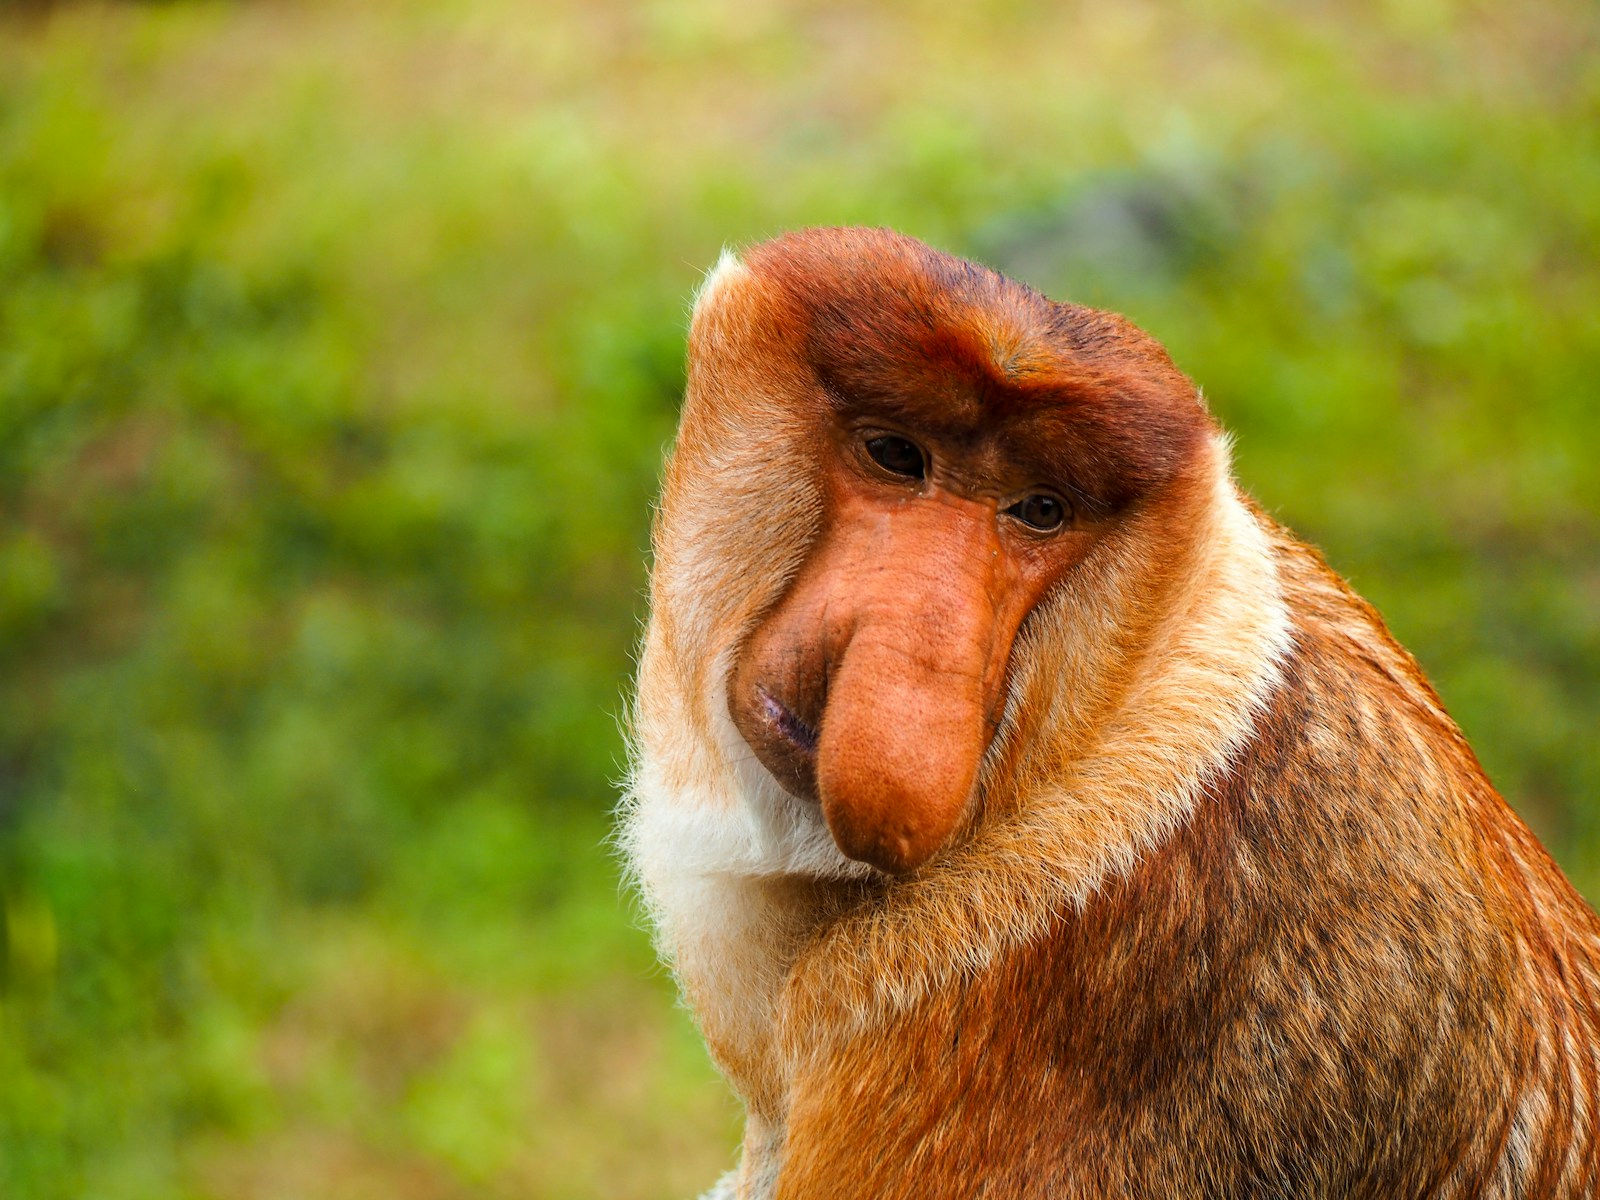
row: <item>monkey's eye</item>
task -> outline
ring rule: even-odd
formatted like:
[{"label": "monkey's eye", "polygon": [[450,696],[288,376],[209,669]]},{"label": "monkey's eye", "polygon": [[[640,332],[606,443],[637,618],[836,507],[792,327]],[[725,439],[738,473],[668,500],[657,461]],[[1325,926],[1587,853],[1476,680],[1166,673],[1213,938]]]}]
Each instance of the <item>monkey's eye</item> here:
[{"label": "monkey's eye", "polygon": [[1035,530],[1050,531],[1060,527],[1067,518],[1067,508],[1063,501],[1054,496],[1046,494],[1034,494],[1026,497],[1004,511]]},{"label": "monkey's eye", "polygon": [[870,438],[865,444],[867,452],[877,464],[893,474],[914,479],[925,478],[926,465],[922,450],[908,439],[892,435],[881,435]]}]

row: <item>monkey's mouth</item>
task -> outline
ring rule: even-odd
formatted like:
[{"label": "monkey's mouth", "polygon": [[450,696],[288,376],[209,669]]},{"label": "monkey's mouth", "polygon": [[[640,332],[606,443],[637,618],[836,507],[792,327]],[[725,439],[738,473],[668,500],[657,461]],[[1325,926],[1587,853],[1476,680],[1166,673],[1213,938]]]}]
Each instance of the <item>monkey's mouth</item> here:
[{"label": "monkey's mouth", "polygon": [[788,707],[768,693],[765,688],[758,688],[758,697],[764,716],[776,733],[796,749],[809,756],[815,756],[818,740],[817,730],[794,714]]},{"label": "monkey's mouth", "polygon": [[785,790],[802,800],[817,801],[817,768],[820,722],[809,722],[760,684],[745,693],[749,700],[732,705],[735,724],[756,756]]}]

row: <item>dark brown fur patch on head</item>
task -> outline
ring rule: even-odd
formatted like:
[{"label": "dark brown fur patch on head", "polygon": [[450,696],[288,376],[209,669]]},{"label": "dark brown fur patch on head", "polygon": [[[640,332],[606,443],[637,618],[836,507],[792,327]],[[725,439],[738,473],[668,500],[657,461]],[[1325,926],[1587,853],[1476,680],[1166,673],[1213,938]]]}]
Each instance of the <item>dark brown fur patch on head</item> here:
[{"label": "dark brown fur patch on head", "polygon": [[1037,460],[1040,471],[1103,510],[1115,510],[1169,483],[1192,457],[1211,426],[1194,387],[1155,341],[1117,315],[1052,301],[1030,288],[975,263],[945,255],[901,234],[875,229],[811,229],[762,245],[748,255],[747,266],[778,285],[799,311],[806,359],[832,404],[848,416],[879,415],[957,438],[1000,419],[1009,443]]}]

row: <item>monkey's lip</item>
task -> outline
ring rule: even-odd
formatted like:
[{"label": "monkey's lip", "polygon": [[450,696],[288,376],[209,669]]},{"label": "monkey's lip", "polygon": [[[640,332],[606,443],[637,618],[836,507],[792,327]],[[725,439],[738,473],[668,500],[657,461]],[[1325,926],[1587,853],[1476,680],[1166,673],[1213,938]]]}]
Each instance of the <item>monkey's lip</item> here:
[{"label": "monkey's lip", "polygon": [[742,701],[731,706],[735,724],[756,758],[784,790],[799,800],[817,803],[817,768],[819,733],[815,726],[802,718],[763,686],[758,684],[746,691]]},{"label": "monkey's lip", "polygon": [[793,748],[809,758],[815,758],[818,739],[817,730],[797,716],[793,711],[762,687],[757,687],[757,695],[763,716],[773,731]]}]

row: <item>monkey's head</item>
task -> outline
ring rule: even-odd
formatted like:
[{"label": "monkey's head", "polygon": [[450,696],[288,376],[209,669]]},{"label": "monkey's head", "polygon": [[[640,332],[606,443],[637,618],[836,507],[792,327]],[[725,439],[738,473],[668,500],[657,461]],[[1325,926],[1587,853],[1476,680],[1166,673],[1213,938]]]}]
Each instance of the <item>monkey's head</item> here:
[{"label": "monkey's head", "polygon": [[[1114,705],[1119,662],[1137,654],[1141,623],[1180,560],[1186,519],[1216,469],[1212,426],[1194,388],[1154,341],[1115,315],[1051,301],[1023,285],[885,230],[820,229],[784,236],[718,268],[698,297],[690,342],[688,396],[658,526],[654,617],[676,673],[720,712],[698,713],[703,732],[729,717],[739,740],[727,755],[754,759],[788,795],[794,823],[818,813],[842,855],[895,874],[913,871],[953,841],[981,804],[985,766],[1003,755],[1060,754],[1020,725],[1013,708],[1064,726],[1071,705]],[[1092,645],[1093,674],[1070,670],[1078,645]],[[1031,641],[1050,664],[1022,663]],[[1064,708],[1048,692],[1078,688]]]}]

